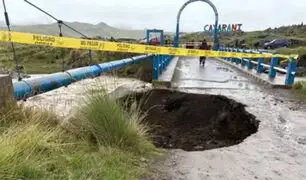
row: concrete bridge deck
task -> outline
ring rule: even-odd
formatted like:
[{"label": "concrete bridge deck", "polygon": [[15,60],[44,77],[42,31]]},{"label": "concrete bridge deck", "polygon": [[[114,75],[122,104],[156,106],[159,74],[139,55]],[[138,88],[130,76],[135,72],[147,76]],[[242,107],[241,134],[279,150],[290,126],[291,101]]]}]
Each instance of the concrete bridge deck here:
[{"label": "concrete bridge deck", "polygon": [[177,88],[182,89],[186,88],[191,89],[254,89],[254,86],[252,84],[252,79],[248,79],[244,77],[242,73],[236,71],[232,68],[212,59],[208,58],[206,61],[205,67],[200,67],[198,58],[190,57],[182,57],[179,61],[176,70],[175,75],[173,79],[173,88]]}]

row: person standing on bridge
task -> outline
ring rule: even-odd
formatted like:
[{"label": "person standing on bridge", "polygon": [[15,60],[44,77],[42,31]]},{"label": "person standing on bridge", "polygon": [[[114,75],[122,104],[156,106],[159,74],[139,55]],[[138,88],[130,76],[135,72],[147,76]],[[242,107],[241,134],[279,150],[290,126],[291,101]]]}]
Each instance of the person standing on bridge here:
[{"label": "person standing on bridge", "polygon": [[[208,50],[208,45],[206,41],[206,39],[204,39],[201,44],[200,47],[201,50]],[[205,65],[206,56],[200,56],[200,65],[204,65],[203,66]]]}]

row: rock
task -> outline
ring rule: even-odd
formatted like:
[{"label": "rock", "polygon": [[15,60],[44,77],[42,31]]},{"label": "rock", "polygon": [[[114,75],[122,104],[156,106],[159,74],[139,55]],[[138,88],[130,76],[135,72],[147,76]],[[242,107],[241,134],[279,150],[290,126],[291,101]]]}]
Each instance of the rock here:
[{"label": "rock", "polygon": [[[13,79],[18,79],[18,73],[15,71],[8,70],[3,68],[0,68],[0,74],[3,74],[8,75]],[[22,73],[20,74],[22,79],[25,78],[30,78],[31,76],[24,73]]]},{"label": "rock", "polygon": [[203,146],[196,146],[195,145],[194,150],[202,150],[203,148]]},{"label": "rock", "polygon": [[141,162],[147,162],[147,159],[146,159],[142,157],[140,159]]},{"label": "rock", "polygon": [[302,76],[306,76],[306,67],[298,67],[297,69],[296,76],[301,77]]}]

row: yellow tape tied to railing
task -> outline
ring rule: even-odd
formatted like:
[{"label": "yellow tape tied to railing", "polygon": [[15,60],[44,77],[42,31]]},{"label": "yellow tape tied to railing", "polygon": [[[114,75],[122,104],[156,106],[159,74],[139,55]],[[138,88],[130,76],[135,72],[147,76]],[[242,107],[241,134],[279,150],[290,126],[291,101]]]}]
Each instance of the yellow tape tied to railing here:
[{"label": "yellow tape tied to railing", "polygon": [[63,48],[84,49],[88,49],[100,51],[126,52],[144,54],[157,54],[162,55],[185,56],[205,56],[210,57],[231,58],[269,58],[273,57],[288,58],[293,56],[282,55],[262,54],[228,52],[218,51],[190,49],[180,48],[166,47],[156,46],[137,44],[133,44],[113,42],[105,41],[94,40],[90,40],[78,38],[62,37],[46,35],[17,32],[0,31],[0,35],[1,41],[6,42],[10,42],[35,45],[40,45],[56,47]]}]

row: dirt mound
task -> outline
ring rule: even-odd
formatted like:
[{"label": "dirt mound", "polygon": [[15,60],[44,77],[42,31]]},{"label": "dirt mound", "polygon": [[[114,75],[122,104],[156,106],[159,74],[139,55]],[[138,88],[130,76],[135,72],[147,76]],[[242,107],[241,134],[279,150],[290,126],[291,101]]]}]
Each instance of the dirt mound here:
[{"label": "dirt mound", "polygon": [[182,149],[188,151],[195,151],[204,150],[229,146],[242,142],[244,139],[257,131],[259,123],[253,115],[245,111],[245,105],[239,103],[226,97],[222,96],[190,94],[175,91],[163,90],[158,90],[154,89],[144,94],[135,94],[134,99],[135,97],[142,111],[148,113],[145,120],[152,128],[151,132],[153,135],[152,140],[157,147],[178,149]]}]

